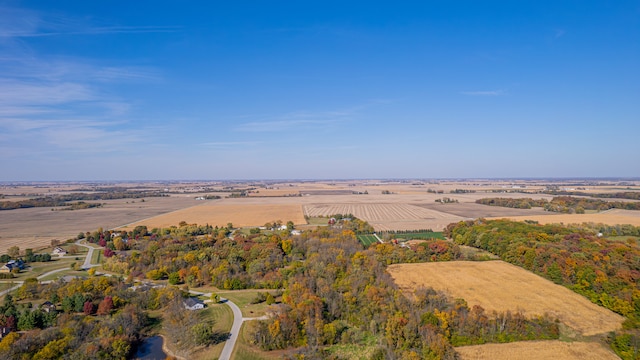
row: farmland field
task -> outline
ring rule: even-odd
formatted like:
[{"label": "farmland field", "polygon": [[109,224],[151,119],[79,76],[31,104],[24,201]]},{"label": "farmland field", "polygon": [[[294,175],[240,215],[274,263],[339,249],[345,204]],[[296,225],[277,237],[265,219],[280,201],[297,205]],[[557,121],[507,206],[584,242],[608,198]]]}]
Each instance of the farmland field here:
[{"label": "farmland field", "polygon": [[451,214],[467,218],[510,216],[548,215],[550,213],[541,208],[521,209],[509,208],[472,203],[459,203],[445,204],[435,203],[415,204],[421,207],[437,211],[445,212]]},{"label": "farmland field", "polygon": [[[64,240],[75,237],[79,232],[91,231],[100,227],[110,229],[136,224],[148,223],[149,227],[177,225],[181,221],[225,225],[230,222],[237,226],[260,226],[272,220],[292,221],[302,229],[325,224],[323,219],[306,226],[302,215],[308,215],[312,218],[340,213],[350,213],[370,223],[378,231],[432,229],[439,232],[452,222],[481,217],[509,217],[524,216],[519,219],[534,219],[541,214],[540,222],[595,222],[640,224],[640,211],[610,210],[604,213],[574,216],[558,214],[550,215],[538,209],[511,209],[474,204],[475,200],[499,193],[499,197],[518,198],[526,197],[552,199],[550,195],[527,193],[545,189],[537,180],[510,181],[496,180],[449,181],[402,181],[354,180],[332,182],[324,181],[227,183],[214,181],[208,182],[124,183],[104,184],[67,183],[0,184],[0,195],[6,202],[55,194],[68,194],[74,192],[94,192],[101,187],[110,186],[136,190],[153,190],[170,194],[166,197],[151,197],[144,199],[125,199],[100,201],[105,207],[70,211],[53,211],[49,208],[32,208],[2,211],[0,215],[0,254],[15,244],[21,248],[37,248],[49,245],[52,239]],[[250,188],[254,190],[245,198],[223,198],[230,193]],[[196,196],[217,195],[224,199],[198,202]],[[607,192],[607,188],[623,190],[613,185],[593,187],[593,191]],[[445,197],[452,199],[458,203],[442,204],[434,201]],[[451,193],[457,189],[465,189],[471,192]],[[225,209],[210,207],[215,205],[229,206]],[[302,193],[314,195],[289,196]],[[520,192],[506,192],[515,189]],[[392,194],[382,194],[388,190]]]},{"label": "farmland field", "polygon": [[222,202],[215,202],[212,204],[206,204],[172,212],[143,220],[128,225],[124,228],[131,229],[138,225],[145,225],[150,229],[156,227],[168,227],[177,224],[182,221],[203,225],[208,224],[214,226],[224,226],[230,222],[236,227],[253,226],[259,226],[271,221],[282,220],[283,222],[292,221],[296,224],[304,224],[305,220],[300,205],[292,204],[257,204],[253,203],[243,204],[237,204]]},{"label": "farmland field", "polygon": [[506,218],[518,221],[530,220],[537,221],[541,224],[559,223],[568,224],[597,223],[601,223],[610,225],[623,224],[628,224],[636,226],[640,226],[640,211],[623,210],[618,212],[605,212],[593,214],[568,214],[546,215],[520,216],[507,216],[491,218],[489,219],[495,219]]},{"label": "farmland field", "polygon": [[459,221],[465,219],[459,216],[428,209],[409,204],[399,203],[373,203],[361,204],[355,203],[347,204],[344,203],[340,204],[310,204],[304,206],[305,215],[316,217],[319,216],[327,216],[333,214],[352,214],[358,218],[366,221],[379,231],[392,230],[407,230],[431,228],[434,229],[442,229],[451,222]]},{"label": "farmland field", "polygon": [[139,199],[126,199],[99,201],[107,205],[100,208],[96,208],[68,211],[53,211],[48,207],[5,210],[0,213],[0,254],[5,252],[10,246],[18,246],[22,249],[29,248],[39,248],[49,246],[52,239],[64,240],[76,237],[79,232],[93,231],[101,227],[108,229],[141,219],[175,210],[201,204],[189,196],[173,196],[145,198],[144,202]]},{"label": "farmland field", "polygon": [[373,235],[357,235],[357,239],[366,247],[370,246],[371,244],[378,243],[378,239]]},{"label": "farmland field", "polygon": [[574,360],[614,360],[620,358],[606,347],[596,342],[564,342],[563,341],[530,341],[500,344],[489,344],[458,347],[456,349],[462,360],[542,360],[551,359]]},{"label": "farmland field", "polygon": [[459,261],[461,262],[448,262],[392,265],[387,269],[397,284],[408,294],[421,285],[444,291],[454,298],[464,298],[470,306],[479,305],[489,312],[494,311],[520,310],[527,316],[541,315],[547,313],[557,318],[567,326],[586,336],[604,333],[621,328],[623,317],[595,304],[566,288],[551,282],[521,268],[501,261],[475,262]]}]

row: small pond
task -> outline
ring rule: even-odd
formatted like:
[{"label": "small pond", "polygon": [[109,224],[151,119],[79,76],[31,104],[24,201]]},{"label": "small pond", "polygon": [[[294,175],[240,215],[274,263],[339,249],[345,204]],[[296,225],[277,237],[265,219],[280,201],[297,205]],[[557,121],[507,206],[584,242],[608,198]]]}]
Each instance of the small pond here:
[{"label": "small pond", "polygon": [[147,360],[162,360],[166,359],[167,355],[162,349],[163,342],[163,338],[159,336],[154,336],[147,339],[138,347],[137,351],[134,356],[134,359]]}]

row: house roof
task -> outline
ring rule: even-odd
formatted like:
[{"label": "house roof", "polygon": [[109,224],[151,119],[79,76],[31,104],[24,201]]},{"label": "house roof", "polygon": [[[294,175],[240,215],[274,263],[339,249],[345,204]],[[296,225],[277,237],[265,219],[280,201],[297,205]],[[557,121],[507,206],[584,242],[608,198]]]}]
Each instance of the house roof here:
[{"label": "house roof", "polygon": [[184,300],[184,304],[189,307],[192,307],[199,304],[201,304],[203,303],[194,298],[188,297],[190,298],[188,298]]}]

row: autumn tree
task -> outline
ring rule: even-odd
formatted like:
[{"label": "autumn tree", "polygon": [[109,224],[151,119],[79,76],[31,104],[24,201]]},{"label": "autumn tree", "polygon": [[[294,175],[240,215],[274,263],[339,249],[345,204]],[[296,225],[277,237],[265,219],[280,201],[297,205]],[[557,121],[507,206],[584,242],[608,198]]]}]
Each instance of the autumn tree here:
[{"label": "autumn tree", "polygon": [[97,315],[109,315],[114,306],[113,302],[113,298],[111,296],[107,296],[99,303],[97,311]]}]

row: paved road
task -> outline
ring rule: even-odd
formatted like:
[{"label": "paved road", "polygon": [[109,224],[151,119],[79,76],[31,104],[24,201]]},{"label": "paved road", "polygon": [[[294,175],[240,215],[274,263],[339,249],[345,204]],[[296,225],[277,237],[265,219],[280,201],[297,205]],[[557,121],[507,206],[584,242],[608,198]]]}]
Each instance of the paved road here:
[{"label": "paved road", "polygon": [[[6,290],[0,291],[0,296],[3,296],[8,293],[18,289],[23,283],[23,281],[15,281],[16,285]],[[69,268],[60,268],[62,269],[58,269],[47,272],[37,277],[38,281],[39,280],[48,276],[52,274],[60,272],[69,270]],[[46,281],[42,283],[46,283],[49,281]]]},{"label": "paved road", "polygon": [[[87,270],[92,267],[96,267],[101,265],[98,264],[92,265],[91,262],[93,254],[93,251],[97,248],[95,248],[91,246],[80,243],[81,239],[75,242],[78,245],[87,248],[88,250],[85,260],[82,266],[82,269]],[[101,250],[101,248],[97,249]]]},{"label": "paved road", "polygon": [[[239,307],[234,303],[228,299],[220,297],[220,302],[226,304],[231,308],[233,315],[233,323],[232,327],[230,331],[230,336],[227,340],[220,355],[219,360],[230,360],[236,341],[237,341],[242,323],[246,320],[253,320],[253,318],[243,318],[242,313]],[[197,295],[201,295],[206,297],[210,297],[212,293],[205,293],[192,290],[189,290],[190,293]]]},{"label": "paved road", "polygon": [[227,304],[232,310],[234,318],[233,324],[230,333],[230,337],[225,343],[224,347],[220,355],[219,360],[227,360],[231,359],[231,356],[237,340],[243,320],[242,313],[240,309],[236,304],[225,298],[221,298],[221,302]]},{"label": "paved road", "polygon": [[[94,267],[100,266],[99,264],[93,265],[91,263],[92,256],[94,248],[90,246],[82,244],[77,240],[76,244],[83,247],[88,248],[88,252],[82,267],[84,270]],[[0,296],[4,296],[6,294],[16,290],[22,285],[23,281],[15,281],[16,285],[6,290],[0,291]],[[44,273],[36,278],[39,280],[42,279],[52,274],[60,272],[69,270],[69,268],[61,268]],[[48,281],[42,282],[47,283]]]}]

